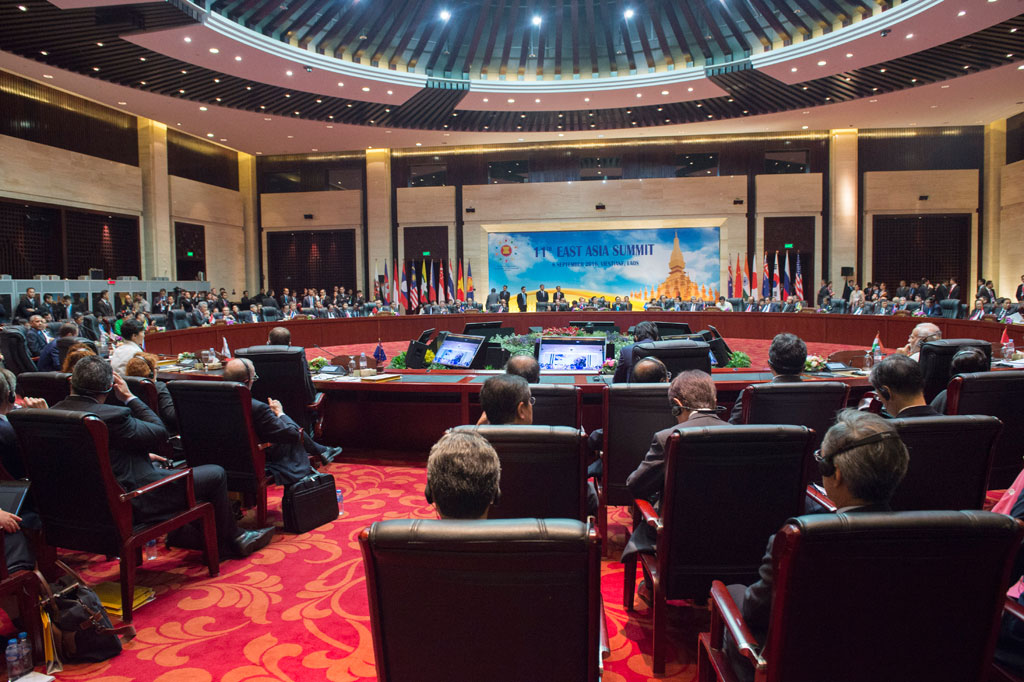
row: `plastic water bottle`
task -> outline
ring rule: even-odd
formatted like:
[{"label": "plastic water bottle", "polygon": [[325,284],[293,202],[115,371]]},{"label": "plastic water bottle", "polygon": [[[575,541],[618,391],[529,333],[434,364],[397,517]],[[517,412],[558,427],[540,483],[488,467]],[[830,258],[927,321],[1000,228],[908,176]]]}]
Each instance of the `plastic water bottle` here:
[{"label": "plastic water bottle", "polygon": [[108,336],[106,332],[101,330],[100,333],[100,338],[99,349],[101,357],[107,357],[109,349]]},{"label": "plastic water bottle", "polygon": [[348,371],[349,375],[353,375],[355,371],[356,367],[356,362],[354,358],[350,357],[348,365]]},{"label": "plastic water bottle", "polygon": [[338,515],[340,518],[343,514],[343,493],[341,489],[336,489],[336,495],[338,506]]},{"label": "plastic water bottle", "polygon": [[361,352],[359,360],[359,369],[362,370],[367,368],[367,361],[366,352]]},{"label": "plastic water bottle", "polygon": [[147,561],[154,560],[158,558],[158,549],[156,540],[152,539],[146,543],[145,547],[144,558]]},{"label": "plastic water bottle", "polygon": [[871,369],[874,364],[874,356],[870,350],[864,355],[864,369]]},{"label": "plastic water bottle", "polygon": [[5,653],[9,682],[15,680],[21,677],[20,662],[20,653],[17,640],[13,638],[8,641]]},{"label": "plastic water bottle", "polygon": [[21,675],[26,675],[33,670],[32,649],[26,632],[21,632],[18,636],[19,662]]},{"label": "plastic water bottle", "polygon": [[1012,338],[1008,338],[1008,342],[1002,345],[1002,356],[1004,360],[1008,361],[1012,360],[1013,355],[1015,351],[1015,347]]}]

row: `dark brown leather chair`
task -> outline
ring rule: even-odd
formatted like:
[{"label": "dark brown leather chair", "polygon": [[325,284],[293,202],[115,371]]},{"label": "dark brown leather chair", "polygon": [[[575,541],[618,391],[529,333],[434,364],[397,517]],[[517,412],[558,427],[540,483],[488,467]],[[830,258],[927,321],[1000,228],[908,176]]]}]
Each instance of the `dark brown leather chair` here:
[{"label": "dark brown leather chair", "polygon": [[316,390],[312,382],[304,349],[296,346],[264,345],[238,349],[234,356],[252,361],[260,380],[252,385],[252,392],[255,399],[266,403],[270,397],[280,401],[284,412],[309,434],[316,438],[320,435],[323,416],[322,407],[323,393]]},{"label": "dark brown leather chair", "polygon": [[533,408],[533,425],[562,426],[576,428],[582,428],[582,392],[580,388],[572,385],[552,384],[534,384],[529,387],[535,400]]},{"label": "dark brown leather chair", "polygon": [[980,511],[932,511],[891,513],[817,514],[791,519],[775,536],[772,552],[775,581],[768,634],[765,642],[757,642],[723,583],[714,581],[710,632],[699,635],[697,680],[739,680],[723,647],[723,634],[728,630],[740,655],[755,667],[755,682],[862,682],[866,680],[927,680],[931,682],[983,682],[987,681],[1013,558],[1024,536],[1024,525],[1008,516]]},{"label": "dark brown leather chair", "polygon": [[1022,444],[1024,440],[1024,420],[1021,408],[1024,403],[1024,370],[969,373],[955,376],[948,384],[946,413],[953,415],[977,414],[995,416],[1003,422],[1003,431],[997,442],[988,486],[994,489],[1002,489],[1010,486],[1022,468]]},{"label": "dark brown leather chair", "polygon": [[8,325],[0,330],[0,352],[3,356],[6,368],[18,375],[25,372],[36,372],[37,368],[30,354],[24,329],[15,325]]},{"label": "dark brown leather chair", "polygon": [[671,435],[666,446],[666,477],[659,515],[646,500],[635,501],[643,522],[653,526],[657,534],[657,552],[635,554],[624,563],[624,606],[633,609],[637,559],[641,562],[653,599],[653,674],[664,673],[667,601],[682,599],[705,600],[715,578],[736,582],[753,582],[757,577],[767,538],[792,516],[801,514],[813,433],[806,427],[789,425],[683,428]]},{"label": "dark brown leather chair", "polygon": [[607,517],[607,506],[625,506],[633,504],[633,495],[626,486],[627,477],[641,464],[650,446],[655,433],[678,423],[670,410],[668,399],[668,383],[653,384],[611,384],[603,392],[603,421],[604,426],[602,453],[603,473],[597,489],[601,512],[598,519],[601,538],[608,538]]},{"label": "dark brown leather chair", "polygon": [[78,344],[83,344],[91,348],[97,355],[99,352],[96,343],[88,338],[82,337],[69,337],[57,338],[57,346],[58,352],[59,364],[61,367],[70,350],[70,348]]},{"label": "dark brown leather chair", "polygon": [[[205,542],[204,556],[211,577],[219,573],[219,559],[213,508],[209,503],[196,503],[191,469],[186,469],[127,493],[115,479],[109,457],[106,425],[93,414],[61,410],[21,409],[7,415],[18,437],[26,471],[32,483],[33,497],[41,518],[44,542],[56,547],[120,557],[120,580],[124,623],[131,623],[136,569],[143,545],[197,519],[202,524]],[[184,479],[183,511],[167,520],[146,525],[133,523],[131,499]]]},{"label": "dark brown leather chair", "polygon": [[377,522],[360,535],[368,596],[378,682],[520,682],[527,680],[596,682],[600,677],[604,623],[600,594],[599,540],[595,530],[579,521],[566,519],[518,519],[470,521],[400,520]]},{"label": "dark brown leather chair", "polygon": [[256,506],[256,526],[261,528],[267,526],[267,488],[272,479],[266,474],[266,458],[264,449],[270,445],[258,443],[253,423],[251,396],[249,389],[241,383],[221,381],[181,380],[168,383],[178,419],[183,452],[188,465],[217,464],[226,470],[228,491],[243,493],[245,506]]},{"label": "dark brown leather chair", "polygon": [[488,518],[572,518],[586,521],[586,475],[587,459],[582,432],[574,428],[560,426],[512,425],[457,426],[454,430],[475,432],[487,439],[497,452],[501,465],[501,499],[490,508]]},{"label": "dark brown leather chair", "polygon": [[837,412],[846,407],[850,390],[846,383],[831,381],[803,381],[754,384],[743,389],[742,424],[783,424],[802,425],[814,430],[815,435],[811,450],[819,447],[826,431],[834,424]]},{"label": "dark brown leather chair", "polygon": [[[1024,651],[1013,646],[1021,640],[1021,634],[1024,630],[1024,606],[1017,601],[1007,598],[1004,604],[1004,624],[1003,629],[1005,633],[1008,624],[1015,629],[1015,634],[1003,634],[1005,641],[1001,643],[1000,649],[1006,647],[1004,651],[998,651],[992,667],[992,674],[988,682],[1024,682],[1024,671],[1017,670],[1014,662],[1024,660]],[[1004,656],[1009,659],[1016,650],[1016,661],[1001,660]]]},{"label": "dark brown leather chair", "polygon": [[23,397],[32,397],[45,399],[48,405],[53,405],[67,398],[70,393],[70,373],[58,372],[25,372],[17,376],[17,394]]},{"label": "dark brown leather chair", "polygon": [[923,374],[925,400],[930,403],[936,395],[946,388],[951,378],[950,371],[953,356],[962,349],[970,347],[980,348],[991,361],[991,342],[974,339],[942,339],[925,343],[920,347],[919,362]]}]

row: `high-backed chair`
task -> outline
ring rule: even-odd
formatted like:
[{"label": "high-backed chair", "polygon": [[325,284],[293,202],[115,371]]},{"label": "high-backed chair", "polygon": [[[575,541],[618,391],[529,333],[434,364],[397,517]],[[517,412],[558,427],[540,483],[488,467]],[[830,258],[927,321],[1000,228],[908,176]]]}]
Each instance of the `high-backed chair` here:
[{"label": "high-backed chair", "polygon": [[98,342],[100,337],[99,332],[99,324],[95,315],[91,314],[82,315],[80,330],[83,336],[90,340]]},{"label": "high-backed chair", "polygon": [[586,478],[587,458],[583,445],[584,441],[580,430],[562,426],[485,425],[456,427],[455,431],[475,432],[484,437],[496,450],[501,464],[502,496],[490,509],[488,518],[567,518],[586,519]]},{"label": "high-backed chair", "polygon": [[722,581],[713,583],[710,632],[699,635],[697,680],[739,680],[723,647],[723,635],[728,630],[744,663],[753,665],[755,682],[862,682],[866,680],[927,680],[931,682],[983,682],[987,681],[1012,561],[1024,535],[1022,523],[1007,516],[980,511],[931,511],[894,513],[817,514],[791,519],[775,536],[772,551],[775,580],[767,638],[758,642]]},{"label": "high-backed chair", "polygon": [[966,415],[970,414],[989,415],[999,418],[1003,424],[1003,430],[996,444],[988,486],[996,490],[1009,487],[1021,470],[1024,453],[1024,423],[1020,406],[1024,404],[1024,371],[1012,370],[1007,371],[971,373],[957,375],[950,381],[947,396],[946,410],[948,414]]},{"label": "high-backed chair", "polygon": [[[26,470],[32,483],[33,497],[41,518],[45,543],[56,547],[120,557],[120,581],[124,623],[131,623],[136,568],[141,549],[146,543],[188,523],[200,521],[203,529],[205,558],[211,578],[219,573],[219,559],[213,508],[208,502],[196,503],[191,469],[183,470],[127,493],[115,479],[109,457],[106,425],[96,415],[62,410],[21,409],[10,413],[8,417],[17,434]],[[183,482],[182,511],[167,520],[143,525],[134,523],[131,500],[168,485],[179,485]]]},{"label": "high-backed chair", "polygon": [[236,382],[216,381],[182,380],[167,383],[178,418],[183,451],[188,465],[217,464],[226,469],[228,490],[242,493],[248,506],[256,505],[256,527],[265,527],[267,514],[267,488],[271,479],[266,472],[265,446],[258,443],[253,423],[250,390],[244,385]]},{"label": "high-backed chair", "polygon": [[744,310],[744,303],[742,298],[728,298],[729,303],[733,306],[733,310],[736,312],[740,312]]},{"label": "high-backed chair", "polygon": [[17,376],[17,394],[24,397],[44,398],[48,405],[53,405],[67,398],[70,393],[70,373],[56,372],[25,372]]},{"label": "high-backed chair", "polygon": [[667,601],[682,599],[705,600],[715,579],[746,583],[756,581],[767,538],[792,516],[802,512],[808,460],[812,460],[811,431],[804,426],[732,426],[689,428],[672,433],[666,445],[666,475],[659,516],[646,500],[635,501],[643,522],[653,526],[657,533],[657,552],[634,554],[624,564],[624,605],[632,610],[638,558],[650,585],[653,604],[653,673],[664,673]]},{"label": "high-backed chair", "polygon": [[[608,386],[603,392],[603,420],[604,428],[602,449],[603,473],[598,486],[598,493],[601,509],[605,511],[608,505],[618,506],[633,505],[633,496],[626,486],[627,477],[641,464],[651,444],[655,433],[678,423],[670,411],[667,394],[668,383],[653,384],[621,384]],[[598,518],[602,538],[608,538],[606,513],[601,513]]]},{"label": "high-backed chair", "polygon": [[850,389],[845,383],[832,381],[804,381],[798,382],[765,383],[749,385],[743,389],[742,424],[793,424],[806,426],[814,430],[813,449],[819,446],[827,430],[835,421],[836,413],[847,405]]},{"label": "high-backed chair", "polygon": [[533,408],[533,424],[548,426],[563,426],[577,428],[582,427],[582,392],[580,388],[575,386],[562,384],[534,384],[529,387],[535,400]]},{"label": "high-backed chair", "polygon": [[939,302],[943,318],[948,319],[957,319],[960,311],[960,299],[944,299]]},{"label": "high-backed chair", "polygon": [[6,367],[17,375],[26,372],[36,372],[37,368],[29,352],[25,332],[20,326],[9,325],[0,330],[0,352],[3,356]]},{"label": "high-backed chair", "polygon": [[511,520],[394,520],[375,523],[359,536],[365,570],[378,682],[519,682],[529,680],[596,682],[600,676],[605,634],[600,592],[599,539],[595,531],[579,521],[566,519],[519,519]]},{"label": "high-backed chair", "polygon": [[969,347],[975,347],[981,349],[985,354],[987,359],[991,362],[991,342],[974,339],[942,339],[923,343],[920,350],[919,361],[924,378],[924,390],[925,400],[930,403],[938,393],[947,388],[950,378],[950,369],[953,356],[962,349]]},{"label": "high-backed chair", "polygon": [[659,341],[646,341],[634,344],[632,350],[632,367],[636,365],[642,358],[650,356],[655,357],[662,361],[673,377],[683,370],[698,369],[710,373],[711,369],[710,350],[709,343],[685,339],[674,339]]},{"label": "high-backed chair", "polygon": [[260,379],[252,385],[252,395],[257,400],[265,402],[271,397],[280,401],[284,412],[309,434],[317,437],[321,431],[323,393],[316,390],[312,382],[304,349],[296,346],[263,345],[237,349],[235,357],[251,360]]},{"label": "high-backed chair", "polygon": [[283,319],[280,309],[264,306],[261,310],[260,316],[262,321],[269,322],[279,321]]},{"label": "high-backed chair", "polygon": [[156,327],[161,328],[168,328],[168,314],[163,314],[158,313],[151,315],[151,324]]},{"label": "high-backed chair", "polygon": [[847,314],[849,311],[849,304],[845,299],[839,298],[834,298],[831,303],[830,313],[837,314]]},{"label": "high-backed chair", "polygon": [[83,344],[91,348],[97,355],[99,352],[96,342],[85,337],[80,336],[78,337],[62,337],[57,339],[58,360],[60,365],[63,365],[64,360],[72,347],[79,344]]},{"label": "high-backed chair", "polygon": [[179,330],[188,328],[192,326],[192,324],[188,314],[182,309],[172,309],[170,312],[172,325],[173,329]]}]

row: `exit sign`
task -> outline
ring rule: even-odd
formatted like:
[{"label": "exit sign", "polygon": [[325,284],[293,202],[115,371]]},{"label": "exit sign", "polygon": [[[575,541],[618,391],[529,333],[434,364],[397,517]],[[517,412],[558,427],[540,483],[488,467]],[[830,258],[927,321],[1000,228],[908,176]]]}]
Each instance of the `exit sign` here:
[{"label": "exit sign", "polygon": [[793,243],[786,243],[788,244],[784,244],[784,248],[789,249],[795,248],[794,247]]},{"label": "exit sign", "polygon": [[421,253],[423,254],[421,255],[426,256],[430,256],[431,254],[431,252],[429,251],[425,251]]},{"label": "exit sign", "polygon": [[185,254],[189,257],[195,256],[193,251],[189,251]]}]

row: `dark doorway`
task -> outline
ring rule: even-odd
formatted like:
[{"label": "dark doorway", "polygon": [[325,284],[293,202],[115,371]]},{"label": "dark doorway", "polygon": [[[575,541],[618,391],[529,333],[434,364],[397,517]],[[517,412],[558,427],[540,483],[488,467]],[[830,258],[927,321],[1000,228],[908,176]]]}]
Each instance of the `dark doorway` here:
[{"label": "dark doorway", "polygon": [[205,244],[205,229],[203,225],[175,222],[176,270],[178,280],[196,280],[200,272],[206,273]]},{"label": "dark doorway", "polygon": [[448,226],[428,226],[426,227],[408,227],[404,229],[404,257],[406,261],[424,260],[448,261]]},{"label": "dark doorway", "polygon": [[901,279],[910,281],[928,277],[936,287],[938,282],[953,277],[957,278],[962,292],[973,291],[973,283],[968,281],[970,269],[971,214],[955,214],[951,215],[878,215],[873,218],[873,281],[886,283],[889,290],[894,291]]},{"label": "dark doorway", "polygon": [[331,291],[334,286],[342,286],[348,289],[354,289],[356,285],[356,267],[355,230],[339,230],[267,232],[267,253],[269,286],[280,293],[284,287],[299,291],[311,287]]},{"label": "dark doorway", "polygon": [[[770,259],[769,268],[774,274],[776,251],[783,258],[783,266],[788,271],[791,287],[795,287],[798,255],[803,285],[803,301],[813,301],[819,284],[814,279],[815,257],[816,250],[815,237],[815,216],[791,216],[789,217],[765,217],[764,222],[764,248]],[[763,265],[759,265],[758,284],[763,274]],[[787,262],[786,256],[787,251],[789,257]]]}]

